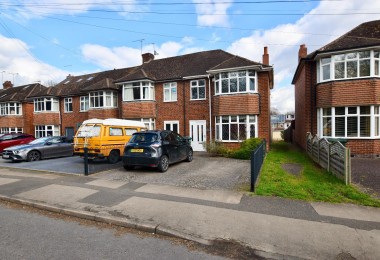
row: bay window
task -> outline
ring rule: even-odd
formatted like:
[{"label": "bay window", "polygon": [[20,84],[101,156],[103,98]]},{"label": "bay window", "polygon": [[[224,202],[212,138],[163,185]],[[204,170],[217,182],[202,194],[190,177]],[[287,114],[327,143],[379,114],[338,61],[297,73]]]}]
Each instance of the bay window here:
[{"label": "bay window", "polygon": [[22,115],[21,103],[15,102],[11,102],[7,103],[0,103],[0,115]]},{"label": "bay window", "polygon": [[89,97],[89,108],[100,108],[113,107],[117,107],[117,92],[111,91],[96,91],[94,92],[90,92]]},{"label": "bay window", "polygon": [[318,63],[317,70],[318,78],[318,82],[333,80],[360,78],[374,76],[380,76],[380,67],[379,69],[380,55],[379,50],[368,50],[364,51],[345,53],[333,55],[326,57],[321,58]]},{"label": "bay window", "polygon": [[35,98],[34,101],[34,112],[55,111],[59,111],[59,102],[57,98]]},{"label": "bay window", "polygon": [[227,142],[232,141],[243,141],[247,139],[257,137],[257,115],[228,115],[224,116],[216,116],[216,140],[225,141]]},{"label": "bay window", "polygon": [[380,112],[379,106],[353,106],[349,107],[343,107],[321,108],[318,113],[318,121],[319,131],[322,137],[345,138],[367,138],[380,137]]},{"label": "bay window", "polygon": [[124,84],[123,89],[123,101],[130,101],[149,100],[154,100],[155,98],[154,86],[152,82],[148,81],[142,81],[140,82],[134,82],[126,84]]},{"label": "bay window", "polygon": [[243,71],[223,72],[215,75],[215,94],[230,94],[237,93],[256,92],[256,71],[249,70],[247,71]]}]

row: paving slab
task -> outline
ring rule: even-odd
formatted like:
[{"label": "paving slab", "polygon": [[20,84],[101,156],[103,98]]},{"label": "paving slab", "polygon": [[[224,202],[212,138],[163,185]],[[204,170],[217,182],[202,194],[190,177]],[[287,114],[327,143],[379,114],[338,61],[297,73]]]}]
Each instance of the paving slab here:
[{"label": "paving slab", "polygon": [[354,205],[350,204],[338,204],[316,203],[311,203],[312,206],[316,211],[319,215],[350,219],[368,221],[380,222],[380,211],[378,208],[374,208]]},{"label": "paving slab", "polygon": [[195,199],[212,201],[217,202],[233,204],[239,204],[243,195],[242,193],[234,192],[230,191],[212,190],[205,190],[190,188],[179,187],[166,185],[161,185],[147,184],[135,190],[137,192],[142,192],[146,193],[166,195],[187,198],[191,198]]},{"label": "paving slab", "polygon": [[5,176],[11,176],[24,177],[28,177],[44,179],[48,179],[53,180],[59,178],[61,178],[62,177],[55,174],[42,173],[34,172],[16,172],[15,170],[5,169],[1,169],[0,174],[0,175]]},{"label": "paving slab", "polygon": [[88,185],[103,187],[114,189],[120,188],[122,186],[128,184],[128,182],[118,181],[106,180],[100,179],[95,180],[90,182],[85,183]]},{"label": "paving slab", "polygon": [[12,183],[19,181],[19,179],[5,178],[0,178],[0,185],[4,185]]}]

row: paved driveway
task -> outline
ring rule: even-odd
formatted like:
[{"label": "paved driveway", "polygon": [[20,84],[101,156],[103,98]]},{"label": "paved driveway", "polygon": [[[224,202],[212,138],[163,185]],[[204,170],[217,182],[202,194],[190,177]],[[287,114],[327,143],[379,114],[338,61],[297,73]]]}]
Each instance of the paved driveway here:
[{"label": "paved driveway", "polygon": [[[24,169],[41,170],[52,172],[66,173],[71,174],[84,174],[84,163],[83,159],[77,156],[70,157],[66,157],[36,161],[32,162],[13,162],[0,158],[0,167],[2,166],[10,168]],[[120,162],[116,164],[109,164],[105,161],[95,161],[89,163],[89,173],[91,174],[105,170],[114,169],[122,167],[122,163]]]},{"label": "paved driveway", "polygon": [[[149,168],[137,168],[132,171],[126,171],[123,167],[121,162],[114,164],[109,164],[105,161],[95,161],[89,163],[89,172],[92,177],[108,180],[117,180],[140,183],[152,183],[204,189],[216,189],[239,190],[243,185],[249,188],[250,178],[250,162],[245,160],[240,160],[217,157],[210,157],[206,152],[195,152],[193,161],[189,163],[185,162],[178,163],[170,166],[167,172],[161,173],[155,169]],[[0,159],[0,166],[22,169],[43,170],[51,172],[56,172],[72,174],[84,174],[84,166],[83,159],[73,155],[73,157],[68,157],[30,162],[25,162],[13,163],[6,160]]]},{"label": "paved driveway", "polygon": [[371,193],[380,198],[380,159],[358,158],[351,158],[351,172],[352,182],[358,184],[363,188],[367,190],[367,192]]}]

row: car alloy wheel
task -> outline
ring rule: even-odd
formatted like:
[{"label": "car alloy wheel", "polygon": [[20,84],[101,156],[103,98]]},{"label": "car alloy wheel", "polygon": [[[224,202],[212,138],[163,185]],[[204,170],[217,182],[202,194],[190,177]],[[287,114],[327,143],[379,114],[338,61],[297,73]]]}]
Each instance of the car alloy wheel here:
[{"label": "car alloy wheel", "polygon": [[158,170],[161,172],[166,172],[169,166],[169,159],[166,155],[162,155],[160,159],[160,161],[158,166]]},{"label": "car alloy wheel", "polygon": [[36,161],[40,160],[40,156],[41,157],[39,152],[37,151],[30,151],[27,155],[27,161],[31,162],[32,161]]},{"label": "car alloy wheel", "polygon": [[187,153],[186,161],[189,162],[191,162],[193,159],[193,152],[190,148]]}]

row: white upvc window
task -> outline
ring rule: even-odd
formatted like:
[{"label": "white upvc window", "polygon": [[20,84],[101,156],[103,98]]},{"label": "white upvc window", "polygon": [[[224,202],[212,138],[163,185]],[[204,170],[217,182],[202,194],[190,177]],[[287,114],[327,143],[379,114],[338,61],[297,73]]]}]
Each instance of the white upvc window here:
[{"label": "white upvc window", "polygon": [[374,76],[380,76],[380,57],[379,50],[366,50],[364,51],[350,52],[338,54],[320,58],[318,61],[317,74],[318,82],[322,82],[332,80],[340,80],[356,78],[362,78]]},{"label": "white upvc window", "polygon": [[11,133],[23,133],[23,128],[21,127],[1,127],[0,129],[0,133],[2,134]]},{"label": "white upvc window", "polygon": [[70,98],[65,98],[64,101],[64,112],[73,112],[72,100],[71,96]]},{"label": "white upvc window", "polygon": [[177,84],[176,82],[172,82],[170,83],[164,83],[163,87],[164,91],[164,102],[172,102],[177,101]]},{"label": "white upvc window", "polygon": [[351,106],[349,107],[340,107],[320,108],[318,114],[318,132],[321,137],[362,139],[375,138],[380,137],[380,106]]},{"label": "white upvc window", "polygon": [[218,95],[228,94],[243,93],[247,93],[251,92],[253,93],[257,92],[257,75],[256,71],[252,70],[248,70],[246,71],[241,71],[223,72],[215,75],[215,94]]},{"label": "white upvc window", "polygon": [[164,121],[164,128],[165,130],[169,130],[175,132],[175,133],[179,133],[179,121]]},{"label": "white upvc window", "polygon": [[53,125],[38,125],[36,126],[35,127],[35,137],[37,138],[49,136],[58,136],[60,135],[59,126]]},{"label": "white upvc window", "polygon": [[117,107],[117,92],[111,91],[93,91],[95,92],[90,92],[89,97],[89,108],[105,108],[110,107],[112,108]]},{"label": "white upvc window", "polygon": [[81,96],[80,99],[80,110],[81,112],[88,111],[89,109],[89,96]]},{"label": "white upvc window", "polygon": [[216,135],[216,140],[220,141],[229,142],[240,142],[245,140],[251,138],[257,137],[258,129],[257,119],[257,115],[227,115],[223,116],[216,116],[215,121],[216,129],[215,127]]},{"label": "white upvc window", "polygon": [[155,100],[155,95],[154,86],[152,82],[148,81],[141,81],[137,82],[133,82],[129,83],[123,85],[123,101],[131,101],[150,100]]},{"label": "white upvc window", "polygon": [[34,112],[39,112],[50,111],[54,112],[59,111],[59,102],[57,98],[35,98],[34,101]]},{"label": "white upvc window", "polygon": [[190,90],[191,100],[202,100],[206,99],[206,81],[203,79],[199,79],[201,80],[192,80],[190,83]]},{"label": "white upvc window", "polygon": [[22,115],[21,103],[17,102],[10,102],[6,103],[0,103],[0,115]]}]

